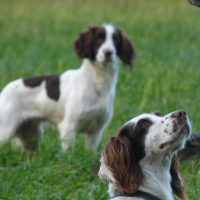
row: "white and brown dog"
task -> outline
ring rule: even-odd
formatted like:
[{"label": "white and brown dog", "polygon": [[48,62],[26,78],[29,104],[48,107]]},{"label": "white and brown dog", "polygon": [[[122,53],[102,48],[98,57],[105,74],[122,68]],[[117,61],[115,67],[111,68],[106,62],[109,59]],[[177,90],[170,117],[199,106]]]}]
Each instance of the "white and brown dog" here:
[{"label": "white and brown dog", "polygon": [[101,159],[101,164],[99,172],[99,178],[109,183],[109,191],[110,197],[114,200],[173,200],[173,194],[183,200],[185,200],[186,196],[184,190],[184,186],[178,172],[178,159],[176,153],[177,150],[181,149],[184,145],[191,132],[191,127],[186,112],[182,111],[176,111],[174,112],[162,117],[154,114],[143,114],[129,121],[123,126],[121,127],[116,136],[111,138],[103,151]]},{"label": "white and brown dog", "polygon": [[86,147],[90,149],[95,149],[107,124],[111,120],[113,112],[113,104],[115,97],[115,93],[118,74],[117,62],[119,57],[124,64],[131,65],[134,57],[134,50],[132,44],[124,35],[121,30],[109,24],[90,28],[86,31],[81,33],[73,45],[79,58],[83,59],[82,66],[76,70],[69,70],[60,75],[43,76],[31,78],[19,79],[8,84],[3,90],[0,96],[0,143],[3,143],[13,136],[17,136],[21,138],[26,149],[30,151],[35,150],[38,142],[38,126],[41,121],[47,121],[53,124],[58,128],[62,142],[62,148],[66,150],[75,138],[77,132],[82,132],[86,134]]}]

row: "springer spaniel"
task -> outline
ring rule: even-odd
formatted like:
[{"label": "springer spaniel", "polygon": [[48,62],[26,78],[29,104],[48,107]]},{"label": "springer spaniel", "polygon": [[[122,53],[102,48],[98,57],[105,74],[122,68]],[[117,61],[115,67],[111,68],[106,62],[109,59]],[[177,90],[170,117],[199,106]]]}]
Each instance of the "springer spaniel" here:
[{"label": "springer spaniel", "polygon": [[101,165],[99,171],[99,178],[109,183],[109,194],[113,200],[159,200],[173,200],[173,194],[183,200],[185,200],[186,196],[184,190],[184,186],[178,172],[178,160],[176,151],[182,148],[184,145],[191,132],[191,127],[186,112],[182,111],[176,111],[162,117],[154,114],[143,114],[136,117],[129,121],[119,129],[115,137],[111,137],[111,138],[103,151],[101,159]]},{"label": "springer spaniel", "polygon": [[18,136],[22,141],[26,150],[31,152],[36,149],[38,141],[38,127],[41,121],[47,121],[53,124],[58,128],[60,135],[62,149],[66,150],[75,138],[77,132],[81,132],[85,133],[86,145],[87,149],[96,149],[102,134],[106,126],[112,118],[118,72],[117,62],[120,58],[123,63],[131,66],[135,53],[132,44],[128,38],[124,35],[120,29],[108,24],[103,25],[89,28],[87,31],[80,33],[74,44],[75,51],[80,59],[84,59],[80,69],[73,70],[69,70],[60,75],[41,76],[32,78],[22,78],[9,83],[3,90],[0,96],[0,143],[4,142],[13,136]]}]

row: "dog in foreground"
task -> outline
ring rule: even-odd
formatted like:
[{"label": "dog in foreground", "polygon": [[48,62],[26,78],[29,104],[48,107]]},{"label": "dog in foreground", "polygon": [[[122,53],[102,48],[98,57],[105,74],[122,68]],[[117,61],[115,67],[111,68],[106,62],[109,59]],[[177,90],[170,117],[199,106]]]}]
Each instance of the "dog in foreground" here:
[{"label": "dog in foreground", "polygon": [[101,165],[99,171],[99,178],[109,183],[109,192],[111,199],[116,200],[173,200],[173,194],[182,200],[186,200],[186,196],[184,190],[184,186],[178,172],[178,159],[176,151],[183,148],[187,139],[191,133],[191,128],[189,120],[185,111],[176,111],[164,116],[158,116],[154,114],[142,114],[131,120],[121,127],[115,136],[110,138],[108,143],[102,152]]},{"label": "dog in foreground", "polygon": [[86,148],[91,149],[96,149],[102,134],[106,126],[112,118],[118,72],[117,62],[120,58],[124,64],[131,65],[134,57],[134,50],[132,44],[128,38],[123,34],[121,30],[109,24],[100,26],[92,27],[86,31],[81,33],[74,44],[75,50],[78,56],[83,62],[80,68],[76,70],[69,70],[60,75],[53,75],[30,78],[22,78],[10,83],[5,87],[0,95],[0,144],[6,141],[13,136],[18,136],[22,141],[26,150],[31,152],[35,150],[37,146],[39,133],[39,124],[43,121],[47,121],[53,124],[58,128],[60,134],[62,149],[66,150],[75,138],[77,132],[85,133],[86,144]]}]

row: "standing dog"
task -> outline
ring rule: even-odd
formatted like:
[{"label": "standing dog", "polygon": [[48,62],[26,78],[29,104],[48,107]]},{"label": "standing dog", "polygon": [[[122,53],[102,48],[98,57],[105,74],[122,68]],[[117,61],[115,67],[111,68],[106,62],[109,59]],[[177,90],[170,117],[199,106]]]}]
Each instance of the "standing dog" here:
[{"label": "standing dog", "polygon": [[99,172],[99,177],[103,180],[109,182],[109,194],[113,200],[173,200],[173,193],[182,200],[186,200],[183,184],[178,172],[178,163],[176,151],[180,149],[185,145],[186,139],[190,136],[191,128],[187,115],[184,111],[176,111],[165,116],[157,116],[153,114],[143,114],[131,120],[121,127],[116,136],[111,138],[103,151],[101,159],[101,164]]},{"label": "standing dog", "polygon": [[38,127],[40,122],[45,120],[55,125],[59,131],[63,150],[66,150],[75,138],[77,132],[81,132],[85,133],[86,145],[87,149],[96,149],[102,134],[106,126],[112,118],[118,72],[117,62],[119,57],[124,64],[131,65],[134,57],[134,50],[132,44],[124,35],[120,29],[108,24],[90,28],[85,32],[81,33],[73,45],[79,58],[83,59],[82,67],[76,70],[69,70],[60,75],[43,76],[31,78],[19,79],[8,84],[3,90],[0,96],[0,143],[4,142],[13,136],[18,136],[23,142],[26,150],[33,151],[36,149],[38,141]]}]

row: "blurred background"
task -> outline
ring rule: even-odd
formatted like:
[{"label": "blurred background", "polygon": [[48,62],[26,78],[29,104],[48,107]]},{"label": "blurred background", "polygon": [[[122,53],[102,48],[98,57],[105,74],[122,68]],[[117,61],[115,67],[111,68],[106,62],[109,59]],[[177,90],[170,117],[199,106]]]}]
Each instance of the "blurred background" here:
[{"label": "blurred background", "polygon": [[[101,182],[90,170],[99,165],[100,153],[109,137],[114,134],[121,125],[131,118],[143,112],[150,112],[158,110],[165,114],[178,109],[183,109],[188,112],[194,131],[200,132],[200,52],[200,9],[189,4],[187,0],[153,0],[149,1],[135,0],[36,0],[0,0],[0,91],[9,81],[23,77],[27,77],[48,74],[59,74],[68,69],[80,67],[81,62],[77,57],[73,48],[73,43],[80,32],[86,30],[89,26],[110,23],[122,29],[134,44],[137,55],[133,70],[119,63],[119,74],[113,119],[106,129],[96,154],[84,150],[84,142],[81,134],[77,137],[75,148],[71,148],[66,154],[61,152],[59,138],[56,130],[47,126],[41,140],[38,151],[31,159],[27,159],[22,153],[20,147],[13,145],[11,141],[0,148],[0,200],[14,200],[80,200],[108,200],[107,184]],[[197,200],[200,196],[200,161],[192,159],[181,164],[181,172],[187,187],[188,199]]]}]

